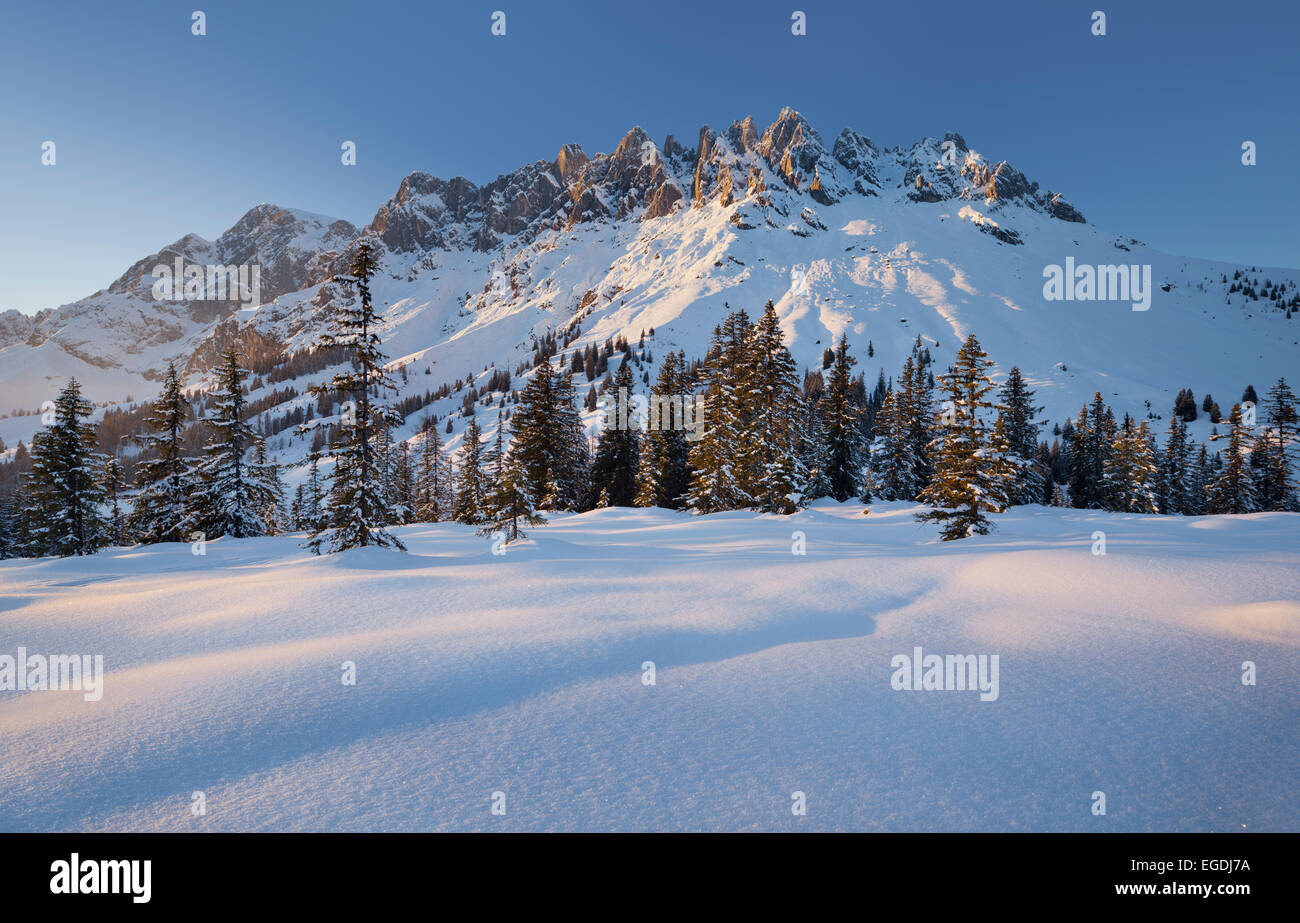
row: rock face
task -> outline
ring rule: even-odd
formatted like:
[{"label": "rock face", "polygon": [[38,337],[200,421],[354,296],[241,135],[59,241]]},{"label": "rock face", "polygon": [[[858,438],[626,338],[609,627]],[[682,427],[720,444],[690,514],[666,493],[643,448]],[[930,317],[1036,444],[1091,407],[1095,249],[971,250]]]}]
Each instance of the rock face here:
[{"label": "rock face", "polygon": [[1003,243],[1020,244],[1020,234],[1006,223],[1020,207],[1066,222],[1084,222],[1082,214],[1057,193],[1044,191],[1007,163],[986,161],[956,133],[918,141],[908,149],[884,150],[852,128],[844,128],[829,149],[818,132],[797,110],[786,108],[764,129],[748,116],[719,133],[703,125],[692,149],[668,135],[661,148],[638,126],[628,131],[611,153],[588,154],[578,144],[567,144],[550,160],[537,160],[481,186],[461,176],[445,180],[425,172],[411,172],[363,230],[344,221],[266,204],[251,209],[214,242],[191,234],[141,259],[104,290],[71,304],[29,316],[10,311],[0,315],[0,350],[10,347],[55,348],[97,368],[128,368],[141,375],[155,376],[164,358],[186,359],[242,306],[229,300],[160,301],[153,297],[153,268],[160,264],[259,265],[261,302],[311,290],[269,306],[262,316],[291,317],[284,329],[306,330],[329,305],[332,288],[320,284],[346,267],[347,254],[360,235],[373,236],[407,273],[436,264],[438,252],[459,251],[497,256],[527,245],[545,233],[597,222],[655,221],[687,208],[730,207],[729,224],[741,234],[759,228],[785,228],[810,239],[826,231],[825,211],[853,196],[927,206],[956,200],[979,203],[985,211],[1003,214],[980,229]]}]

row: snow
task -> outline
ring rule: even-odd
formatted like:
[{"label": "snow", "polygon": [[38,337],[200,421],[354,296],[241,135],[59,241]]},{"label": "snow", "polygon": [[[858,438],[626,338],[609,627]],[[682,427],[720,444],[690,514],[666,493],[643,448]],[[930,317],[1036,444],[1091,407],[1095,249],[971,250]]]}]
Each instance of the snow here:
[{"label": "snow", "polygon": [[[470,527],[442,523],[395,529],[410,554],[370,549],[313,559],[295,537],[213,541],[199,558],[185,544],[109,550],[87,558],[0,562],[0,655],[31,651],[104,655],[104,698],[89,703],[77,692],[0,692],[0,830],[1296,830],[1299,782],[1300,516],[1164,517],[1025,507],[996,518],[996,534],[941,544],[910,503],[819,504],[788,518],[735,512],[698,518],[662,510],[608,510],[557,516],[499,557]],[[928,653],[999,655],[1000,696],[984,703],[977,692],[894,691],[890,660],[919,646]],[[1240,682],[1245,660],[1258,664],[1258,686]],[[793,792],[807,793],[808,816],[791,814]],[[1092,816],[1092,792],[1105,791],[1108,814]],[[357,685],[342,685],[342,662],[356,662]],[[190,814],[193,792],[206,794],[207,815]],[[494,791],[506,793],[506,816],[490,813]],[[1107,555],[1093,555],[1094,531],[1107,533]],[[643,662],[655,662],[656,685],[642,685]],[[795,531],[806,538],[806,555],[791,554]]]}]

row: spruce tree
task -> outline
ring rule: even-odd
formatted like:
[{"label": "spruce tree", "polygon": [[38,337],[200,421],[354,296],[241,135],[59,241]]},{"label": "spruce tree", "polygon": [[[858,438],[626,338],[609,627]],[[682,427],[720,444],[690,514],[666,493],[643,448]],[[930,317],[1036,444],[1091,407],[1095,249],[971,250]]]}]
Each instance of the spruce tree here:
[{"label": "spruce tree", "polygon": [[851,400],[852,379],[851,370],[856,362],[849,352],[846,336],[840,335],[829,377],[819,408],[824,442],[821,455],[825,462],[825,477],[828,496],[840,502],[865,497],[867,493],[863,475],[866,460],[859,424],[860,409]]},{"label": "spruce tree", "polygon": [[1190,478],[1189,463],[1189,451],[1186,424],[1178,415],[1171,417],[1165,446],[1160,458],[1157,485],[1157,500],[1159,512],[1165,514],[1186,514],[1190,505],[1188,494]]},{"label": "spruce tree", "polygon": [[108,508],[105,523],[105,543],[110,546],[119,547],[127,544],[127,532],[125,519],[120,502],[121,494],[125,487],[125,473],[122,465],[116,457],[109,457],[105,463],[102,479],[105,498]]},{"label": "spruce tree", "polygon": [[685,361],[683,352],[669,352],[665,358],[648,401],[647,428],[641,439],[641,457],[638,464],[636,505],[643,507],[654,506],[680,510],[689,482],[689,444],[685,427],[685,413],[693,413],[693,400],[685,376]]},{"label": "spruce tree", "polygon": [[1267,426],[1255,442],[1254,452],[1261,456],[1258,496],[1260,509],[1299,511],[1300,507],[1295,476],[1294,447],[1300,443],[1300,415],[1297,411],[1297,398],[1283,377],[1267,391],[1264,407]]},{"label": "spruce tree", "polygon": [[1013,366],[999,392],[999,410],[1002,415],[1009,448],[1007,460],[1017,469],[1009,501],[1014,505],[1037,503],[1043,502],[1045,490],[1045,474],[1038,460],[1039,426],[1034,419],[1043,408],[1034,405],[1035,392],[1028,387],[1018,367]]},{"label": "spruce tree", "polygon": [[492,512],[487,523],[477,533],[488,536],[501,531],[507,545],[527,537],[521,526],[543,525],[547,520],[538,512],[535,499],[528,491],[521,471],[507,453],[488,504]]},{"label": "spruce tree", "polygon": [[137,493],[127,525],[140,543],[181,542],[190,540],[186,530],[198,499],[190,495],[195,482],[193,461],[187,457],[183,440],[190,413],[190,404],[182,392],[179,376],[173,364],[169,364],[162,391],[143,423],[152,431],[137,437],[137,441],[152,457],[147,457],[136,466]]},{"label": "spruce tree", "polygon": [[351,365],[328,382],[310,389],[313,394],[339,397],[349,403],[331,449],[334,460],[326,517],[329,525],[312,536],[307,546],[318,555],[324,546],[331,552],[372,545],[406,550],[400,541],[384,528],[396,518],[381,471],[385,460],[376,449],[376,429],[400,424],[402,418],[382,403],[371,401],[372,391],[379,395],[397,390],[387,371],[378,328],[382,317],[373,308],[369,282],[379,269],[373,245],[364,239],[358,246],[347,275],[335,277],[347,289],[356,288],[359,298],[341,304],[331,319],[329,327],[319,335],[313,347],[319,350],[343,350]]},{"label": "spruce tree", "polygon": [[1221,472],[1216,475],[1208,487],[1209,512],[1219,514],[1238,514],[1254,512],[1257,508],[1255,485],[1245,453],[1249,433],[1243,421],[1240,405],[1234,405],[1229,418],[1231,428],[1228,434],[1216,438],[1227,438],[1228,442]]},{"label": "spruce tree", "polygon": [[875,419],[875,436],[871,449],[871,494],[881,500],[914,500],[920,492],[915,480],[915,466],[910,449],[908,423],[899,404],[899,392],[891,388],[885,396]]},{"label": "spruce tree", "polygon": [[442,451],[438,427],[426,419],[423,427],[419,468],[417,478],[416,520],[424,522],[439,522],[451,518],[453,494],[450,462]]},{"label": "spruce tree", "polygon": [[1107,508],[1119,512],[1157,513],[1158,507],[1154,483],[1157,476],[1157,470],[1151,447],[1150,434],[1145,422],[1137,428],[1127,416],[1105,461],[1104,488],[1107,499]]},{"label": "spruce tree", "polygon": [[713,341],[703,367],[705,390],[705,419],[703,435],[691,446],[689,457],[691,476],[687,505],[694,512],[704,514],[727,510],[752,508],[758,505],[752,490],[755,483],[752,448],[753,395],[746,387],[746,372],[750,359],[751,324],[746,313],[741,310],[731,313],[714,332]]},{"label": "spruce tree", "polygon": [[630,363],[625,360],[614,377],[613,409],[603,422],[592,464],[589,489],[592,493],[587,506],[633,506],[636,495],[636,482],[640,451],[639,422],[632,412],[632,398],[635,384]]},{"label": "spruce tree", "polygon": [[934,508],[917,516],[918,520],[942,523],[941,538],[946,541],[990,532],[990,523],[985,514],[1004,512],[1008,502],[1008,494],[1014,479],[1014,469],[1006,459],[1008,447],[1000,420],[990,423],[988,416],[995,406],[986,397],[995,387],[989,373],[993,365],[972,333],[959,350],[952,368],[938,378],[947,401],[935,438],[930,447],[934,463],[934,476],[922,491],[921,498]]},{"label": "spruce tree", "polygon": [[273,519],[268,524],[268,512],[277,502],[277,476],[269,462],[246,459],[249,452],[259,452],[264,460],[264,442],[245,419],[247,406],[243,383],[249,372],[241,367],[234,348],[225,353],[216,372],[217,384],[214,404],[201,421],[213,433],[204,448],[205,457],[196,468],[199,484],[195,509],[186,529],[203,532],[208,538],[223,536],[242,538],[268,534],[279,523]]},{"label": "spruce tree", "polygon": [[484,451],[481,431],[476,418],[471,417],[464,433],[459,468],[455,499],[452,507],[451,518],[458,522],[469,524],[481,524],[489,519],[491,502],[489,473],[484,469]]},{"label": "spruce tree", "polygon": [[105,525],[100,508],[104,495],[100,477],[106,458],[96,452],[95,427],[85,421],[92,412],[92,406],[81,395],[79,383],[72,377],[54,402],[53,421],[33,437],[31,449],[32,466],[25,479],[26,507],[24,511],[27,556],[63,556],[91,554],[103,544]]},{"label": "spruce tree", "polygon": [[[802,435],[803,408],[797,366],[784,343],[784,338],[773,302],[768,300],[763,315],[753,329],[750,348],[750,364],[746,372],[754,416],[750,448],[751,462],[747,467],[755,474],[754,494],[758,509],[764,512],[793,513],[807,476],[799,452]],[[851,437],[856,445],[860,434],[855,430]],[[859,453],[857,480],[860,481],[861,457]],[[860,494],[860,484],[855,483],[856,495]]]}]

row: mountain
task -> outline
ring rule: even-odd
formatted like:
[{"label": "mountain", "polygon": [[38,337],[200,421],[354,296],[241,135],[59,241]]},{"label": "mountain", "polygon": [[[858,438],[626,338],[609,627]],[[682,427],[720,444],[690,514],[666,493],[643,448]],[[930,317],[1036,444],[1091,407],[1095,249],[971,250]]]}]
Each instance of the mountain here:
[{"label": "mountain", "polygon": [[[981,155],[955,132],[889,149],[848,128],[829,144],[798,112],[786,108],[766,129],[749,117],[721,131],[701,127],[691,148],[671,135],[659,146],[639,127],[628,132],[611,153],[589,155],[575,143],[484,185],[417,172],[407,176],[367,226],[261,204],[213,243],[191,235],[139,261],[106,290],[51,311],[0,316],[0,410],[33,410],[73,373],[96,402],[150,398],[167,360],[178,360],[197,385],[218,344],[236,336],[274,344],[287,355],[307,347],[341,292],[327,280],[345,267],[349,247],[362,235],[378,240],[384,270],[372,289],[386,321],[385,350],[409,373],[408,396],[495,366],[515,372],[549,332],[569,341],[566,352],[622,336],[634,341],[645,331],[655,361],[672,348],[701,357],[714,325],[734,307],[756,316],[773,299],[796,360],[815,369],[834,340],[846,334],[870,387],[880,369],[893,377],[919,335],[941,369],[972,331],[1003,370],[1019,365],[1053,421],[1069,417],[1098,389],[1119,412],[1168,414],[1182,387],[1213,394],[1226,412],[1249,382],[1261,388],[1295,367],[1297,353],[1300,273],[1177,257],[1093,226],[1060,192],[1042,188],[1008,163]],[[259,263],[262,304],[154,299],[152,269],[179,256],[195,264]],[[1150,266],[1149,309],[1124,301],[1047,301],[1043,272],[1068,262],[1083,266]],[[34,425],[31,417],[0,421],[0,434],[10,446]],[[461,404],[457,394],[427,408],[442,417]],[[288,456],[306,450],[296,439],[276,447]]]}]

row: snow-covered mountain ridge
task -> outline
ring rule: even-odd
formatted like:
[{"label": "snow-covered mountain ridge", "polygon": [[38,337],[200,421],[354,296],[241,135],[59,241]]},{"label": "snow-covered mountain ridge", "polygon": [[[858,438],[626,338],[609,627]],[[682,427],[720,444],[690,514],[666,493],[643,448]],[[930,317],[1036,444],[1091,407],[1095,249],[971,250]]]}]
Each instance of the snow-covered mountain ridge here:
[{"label": "snow-covered mountain ridge", "polygon": [[[660,146],[636,127],[608,154],[589,155],[575,144],[484,185],[412,172],[366,227],[262,204],[212,243],[191,235],[139,261],[105,291],[39,315],[0,314],[0,411],[34,410],[74,373],[95,402],[151,398],[160,372],[171,359],[198,375],[216,339],[235,327],[282,342],[287,353],[307,347],[331,309],[335,288],[326,284],[361,234],[379,239],[384,274],[373,286],[389,356],[415,373],[411,389],[433,387],[492,365],[513,370],[549,332],[580,331],[569,350],[651,330],[656,361],[671,348],[702,356],[713,327],[730,309],[743,307],[755,316],[771,298],[797,361],[816,369],[827,346],[844,333],[870,383],[881,368],[894,376],[918,335],[942,368],[963,338],[973,331],[1003,370],[1018,363],[1052,419],[1061,420],[1098,389],[1119,411],[1167,413],[1179,388],[1212,393],[1228,408],[1248,382],[1261,386],[1294,369],[1300,323],[1288,319],[1300,273],[1176,257],[1094,227],[1059,193],[1041,188],[1008,163],[981,155],[955,133],[890,150],[847,128],[829,145],[801,115],[789,108],[762,131],[751,117],[720,131],[701,129],[692,148],[670,136]],[[151,269],[178,256],[197,264],[257,263],[261,268],[262,305],[155,300]],[[1128,301],[1047,301],[1043,271],[1071,260],[1079,266],[1150,265],[1154,291],[1149,311],[1136,311]],[[1238,271],[1277,299],[1228,292]],[[0,422],[0,432],[11,446],[31,417]]]}]

